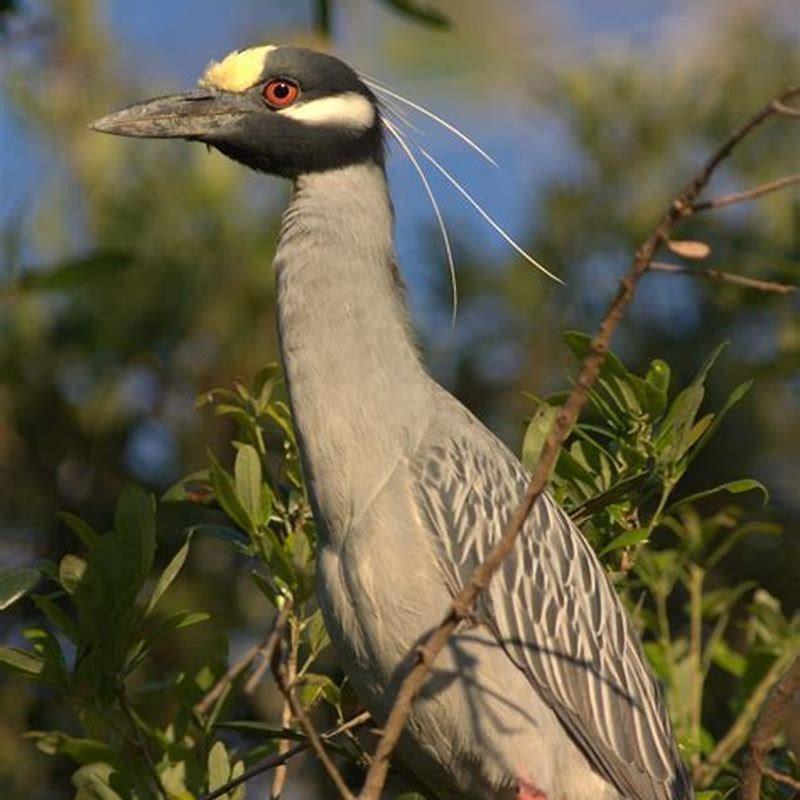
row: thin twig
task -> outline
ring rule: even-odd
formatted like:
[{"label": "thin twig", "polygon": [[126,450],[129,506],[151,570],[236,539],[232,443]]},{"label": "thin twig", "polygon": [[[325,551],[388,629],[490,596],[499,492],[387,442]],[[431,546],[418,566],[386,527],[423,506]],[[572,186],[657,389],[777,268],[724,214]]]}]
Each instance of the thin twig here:
[{"label": "thin twig", "polygon": [[290,606],[288,600],[277,616],[271,630],[256,655],[261,657],[261,662],[248,679],[245,688],[245,693],[249,695],[253,693],[263,678],[264,673],[269,666],[275,649],[278,645],[290,613]]},{"label": "thin twig", "polygon": [[699,744],[701,733],[703,685],[702,672],[702,610],[704,571],[698,564],[691,564],[689,569],[690,625],[689,662],[692,679],[689,703],[690,736],[694,748],[689,760],[692,765],[698,763],[701,755]]},{"label": "thin twig", "polygon": [[730,194],[693,204],[691,209],[693,213],[709,210],[751,200],[800,182],[800,174],[794,174],[766,183],[762,184],[749,190]]},{"label": "thin twig", "polygon": [[[744,138],[778,110],[773,100],[732,134],[704,165],[673,202],[656,228],[637,251],[629,271],[623,279],[585,358],[574,388],[558,413],[549,432],[538,464],[520,505],[513,512],[498,543],[474,572],[452,603],[449,611],[439,625],[430,632],[416,649],[414,662],[399,688],[358,800],[378,800],[387,777],[390,758],[411,711],[411,706],[436,658],[460,623],[469,617],[479,597],[514,546],[518,535],[534,503],[546,487],[561,446],[572,428],[587,400],[589,390],[598,376],[613,333],[634,296],[638,282],[648,269],[657,251],[669,238],[673,230],[691,207],[717,167]],[[782,94],[776,101],[782,103],[800,94],[800,86]]]},{"label": "thin twig", "polygon": [[161,798],[165,800],[169,797],[148,748],[147,743],[142,735],[136,716],[123,689],[119,692],[118,697],[121,709],[128,722],[133,734],[137,748],[143,757],[148,771]]},{"label": "thin twig", "polygon": [[[297,667],[297,657],[299,642],[294,618],[289,622],[288,643],[288,648],[284,646],[285,642],[281,641],[281,646],[284,653],[283,675],[287,686],[293,686],[296,679]],[[285,764],[277,767],[274,774],[270,795],[270,800],[280,800],[288,775],[288,768]],[[284,729],[289,728],[291,724],[293,711],[288,697],[284,696],[283,706],[281,716],[281,724]],[[283,754],[290,749],[291,743],[288,739],[278,741],[278,753]],[[270,661],[265,663],[271,663],[271,656]]]},{"label": "thin twig", "polygon": [[275,618],[271,628],[260,643],[251,647],[235,662],[228,669],[194,707],[194,713],[200,717],[205,716],[232,683],[247,670],[259,654],[263,654],[267,664],[276,646],[290,611],[290,604],[288,600]]},{"label": "thin twig", "polygon": [[787,668],[791,660],[791,655],[787,655],[775,661],[750,694],[744,706],[729,730],[718,742],[705,761],[692,771],[693,784],[701,790],[710,785],[722,768],[744,744],[761,708],[773,687]]},{"label": "thin twig", "polygon": [[800,692],[800,657],[798,655],[774,687],[759,714],[750,739],[742,774],[740,793],[741,800],[759,800],[761,793],[761,785],[764,772],[764,760],[783,723],[790,704],[795,694]]},{"label": "thin twig", "polygon": [[786,785],[800,793],[800,782],[789,775],[766,766],[762,769],[763,774],[771,778],[775,781]]},{"label": "thin twig", "polygon": [[798,287],[791,284],[784,284],[752,278],[714,269],[701,269],[665,262],[654,262],[650,264],[650,270],[654,272],[663,272],[726,282],[768,293],[774,293],[786,295],[798,292]]},{"label": "thin twig", "polygon": [[[273,754],[256,763],[242,774],[207,795],[203,796],[200,800],[217,800],[238,786],[291,760],[310,749],[311,745],[309,741],[303,741],[296,744],[283,754]],[[369,712],[363,711],[354,717],[332,729],[321,734],[321,739],[326,741],[368,723],[371,719]]]},{"label": "thin twig", "polygon": [[788,106],[783,102],[777,99],[773,104],[775,112],[780,115],[789,117],[800,118],[800,109]]},{"label": "thin twig", "polygon": [[308,738],[310,744],[319,760],[322,764],[343,800],[357,800],[346,784],[340,772],[326,751],[324,742],[302,705],[297,699],[294,686],[289,682],[285,664],[277,655],[272,661],[273,673],[277,684],[289,704],[294,715]]}]

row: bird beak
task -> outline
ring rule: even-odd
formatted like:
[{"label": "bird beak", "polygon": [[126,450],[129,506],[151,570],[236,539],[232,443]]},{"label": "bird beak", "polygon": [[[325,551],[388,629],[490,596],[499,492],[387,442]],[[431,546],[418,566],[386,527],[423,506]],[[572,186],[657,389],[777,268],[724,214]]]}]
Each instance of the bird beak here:
[{"label": "bird beak", "polygon": [[198,140],[211,140],[227,131],[252,109],[243,96],[232,93],[202,90],[162,97],[136,104],[98,119],[90,126],[93,130],[120,136],[152,138],[180,138]]}]

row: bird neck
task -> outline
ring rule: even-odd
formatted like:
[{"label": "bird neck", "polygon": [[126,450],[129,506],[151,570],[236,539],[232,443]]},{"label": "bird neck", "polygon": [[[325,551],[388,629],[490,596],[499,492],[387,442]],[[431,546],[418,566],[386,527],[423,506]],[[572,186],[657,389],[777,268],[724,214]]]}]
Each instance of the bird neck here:
[{"label": "bird neck", "polygon": [[327,535],[343,537],[402,457],[415,447],[429,413],[430,381],[424,371],[413,340],[393,246],[393,213],[384,170],[377,164],[362,164],[298,177],[284,219],[275,264],[277,279],[277,306],[280,349],[308,484]]}]

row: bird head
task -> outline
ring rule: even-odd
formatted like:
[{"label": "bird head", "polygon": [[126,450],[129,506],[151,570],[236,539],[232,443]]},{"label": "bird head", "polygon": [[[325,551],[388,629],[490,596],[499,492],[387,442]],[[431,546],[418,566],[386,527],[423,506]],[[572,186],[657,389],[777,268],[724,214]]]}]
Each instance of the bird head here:
[{"label": "bird head", "polygon": [[256,170],[290,178],[306,173],[323,171],[361,162],[384,163],[380,115],[377,99],[353,69],[333,56],[295,46],[262,46],[233,52],[219,62],[211,62],[195,91],[161,97],[139,103],[99,119],[91,125],[94,130],[121,136],[152,138],[178,138],[202,142]]}]

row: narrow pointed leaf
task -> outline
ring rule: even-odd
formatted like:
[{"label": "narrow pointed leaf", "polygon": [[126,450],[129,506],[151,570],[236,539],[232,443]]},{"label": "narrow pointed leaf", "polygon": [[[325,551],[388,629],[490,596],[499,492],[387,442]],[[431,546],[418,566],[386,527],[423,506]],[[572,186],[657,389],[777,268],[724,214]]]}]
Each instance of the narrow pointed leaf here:
[{"label": "narrow pointed leaf", "polygon": [[41,576],[39,570],[31,568],[17,568],[0,571],[0,610],[7,608],[25,595],[36,586]]},{"label": "narrow pointed leaf", "polygon": [[150,598],[145,612],[145,616],[150,615],[160,599],[180,572],[185,562],[189,552],[190,544],[189,538],[179,550],[164,570],[158,580]]},{"label": "narrow pointed leaf", "polygon": [[763,497],[763,503],[766,504],[769,499],[769,493],[765,486],[760,482],[754,479],[742,479],[728,482],[700,492],[695,493],[679,500],[671,506],[670,512],[680,507],[714,495],[721,492],[727,492],[731,494],[740,494],[752,491],[758,491],[762,493]]},{"label": "narrow pointed leaf", "polygon": [[59,516],[62,520],[80,540],[86,548],[90,550],[98,543],[100,536],[90,525],[80,518],[68,512],[60,512]]}]

